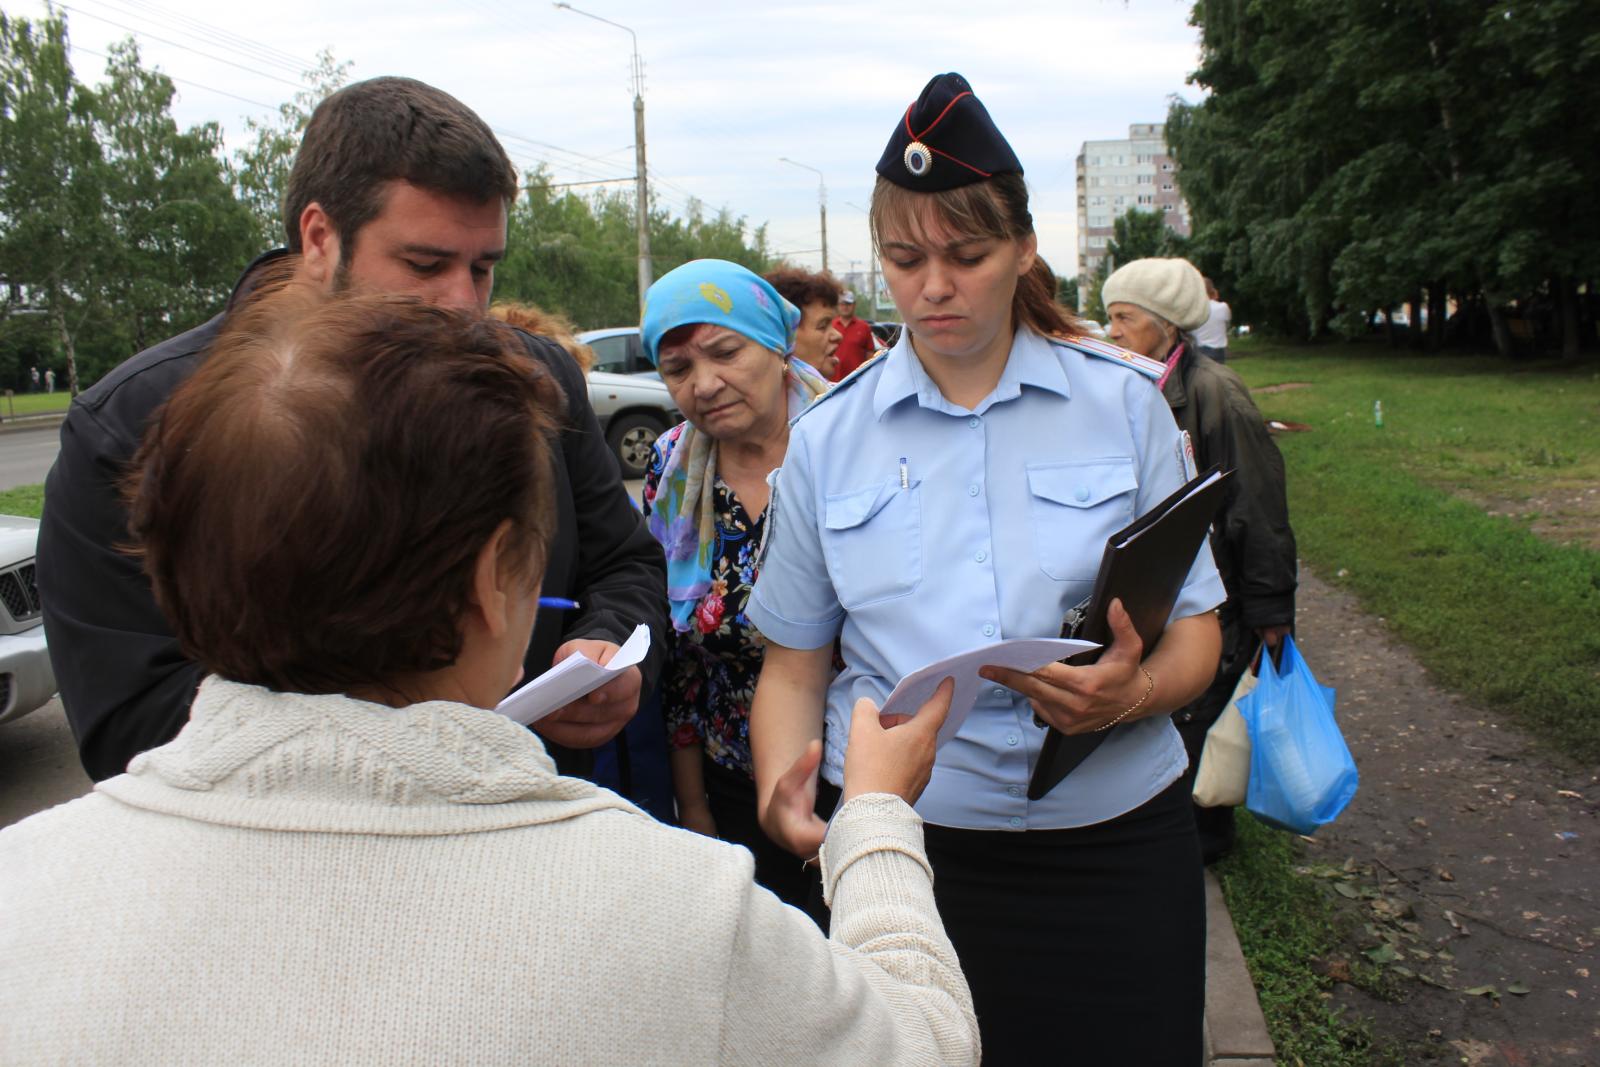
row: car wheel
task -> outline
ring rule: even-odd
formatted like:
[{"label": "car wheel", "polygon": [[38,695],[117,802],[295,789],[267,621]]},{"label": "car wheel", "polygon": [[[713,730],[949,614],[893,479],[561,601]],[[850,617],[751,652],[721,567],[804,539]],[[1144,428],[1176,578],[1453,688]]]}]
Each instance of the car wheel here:
[{"label": "car wheel", "polygon": [[648,414],[634,412],[618,416],[611,423],[607,433],[607,441],[618,461],[625,481],[642,478],[648,466],[654,444],[664,428],[660,420]]}]

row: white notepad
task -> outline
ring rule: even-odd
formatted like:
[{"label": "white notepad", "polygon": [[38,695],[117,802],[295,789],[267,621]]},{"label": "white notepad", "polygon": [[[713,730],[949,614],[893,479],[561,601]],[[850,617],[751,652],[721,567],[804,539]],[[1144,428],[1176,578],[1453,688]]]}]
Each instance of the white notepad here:
[{"label": "white notepad", "polygon": [[649,649],[650,631],[646,625],[640,623],[606,665],[602,666],[582,653],[569,656],[514,691],[497,706],[496,711],[518,723],[529,725],[597,689],[628,668],[640,663]]},{"label": "white notepad", "polygon": [[984,646],[936,661],[904,677],[884,702],[880,713],[914,714],[933,694],[944,678],[954,677],[955,687],[948,716],[938,735],[938,744],[942,745],[956,735],[976,702],[981,689],[996,685],[979,676],[978,671],[985,666],[996,666],[1031,672],[1049,663],[1100,647],[1095,642],[1067,639],[1011,639]]}]

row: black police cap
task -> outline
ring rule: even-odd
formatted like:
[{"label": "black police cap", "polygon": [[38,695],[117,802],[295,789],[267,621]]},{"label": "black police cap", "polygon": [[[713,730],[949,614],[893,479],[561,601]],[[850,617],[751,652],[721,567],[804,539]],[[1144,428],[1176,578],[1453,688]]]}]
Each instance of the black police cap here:
[{"label": "black police cap", "polygon": [[893,183],[914,191],[935,192],[956,188],[1003,173],[1023,173],[1022,165],[965,79],[955,72],[934,76],[897,125],[875,170]]}]

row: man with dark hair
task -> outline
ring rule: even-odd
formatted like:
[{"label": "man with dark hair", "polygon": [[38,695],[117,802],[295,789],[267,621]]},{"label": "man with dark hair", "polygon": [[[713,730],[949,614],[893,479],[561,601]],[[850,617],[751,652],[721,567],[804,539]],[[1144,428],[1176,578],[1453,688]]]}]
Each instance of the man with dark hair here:
[{"label": "man with dark hair", "polygon": [[[264,266],[298,251],[297,274],[330,292],[353,289],[414,295],[432,304],[482,311],[488,304],[495,265],[505,253],[507,207],[517,192],[517,174],[494,135],[475,113],[444,92],[410,79],[378,78],[348,86],[322,101],[310,119],[288,183],[284,221],[290,249],[266,253],[247,269],[229,304],[249,289]],[[119,484],[152,414],[194,370],[220,329],[226,312],[123,363],[75,401],[61,430],[61,452],[47,479],[37,567],[51,658],[84,767],[97,780],[121,773],[132,756],[170,740],[185,723],[202,671],[182,654],[136,561],[122,551],[130,536]],[[636,711],[641,690],[659,672],[666,616],[664,559],[632,507],[589,405],[583,377],[568,355],[545,338],[521,335],[529,356],[548,370],[565,395],[561,430],[554,438],[556,527],[542,592],[581,604],[566,614],[541,613],[524,664],[529,677],[577,651],[605,662],[639,622],[654,632],[650,656],[599,691],[545,719],[537,727],[565,773],[586,773],[592,764],[587,750],[612,739]]]},{"label": "man with dark hair", "polygon": [[781,268],[767,273],[764,277],[783,298],[800,310],[802,317],[795,336],[793,356],[810,365],[829,381],[838,381],[839,364],[834,355],[841,339],[834,325],[842,286],[829,274],[809,272],[795,268]]}]

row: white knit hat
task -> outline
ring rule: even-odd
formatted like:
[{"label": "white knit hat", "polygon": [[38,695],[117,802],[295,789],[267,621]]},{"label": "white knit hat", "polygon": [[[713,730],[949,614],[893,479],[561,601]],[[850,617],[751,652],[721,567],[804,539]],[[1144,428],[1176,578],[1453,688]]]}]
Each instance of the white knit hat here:
[{"label": "white knit hat", "polygon": [[1134,304],[1170,322],[1181,330],[1193,330],[1204,324],[1209,314],[1209,304],[1203,277],[1193,265],[1181,258],[1144,258],[1126,264],[1112,273],[1102,287],[1102,304],[1108,308],[1113,303],[1123,302]]}]

